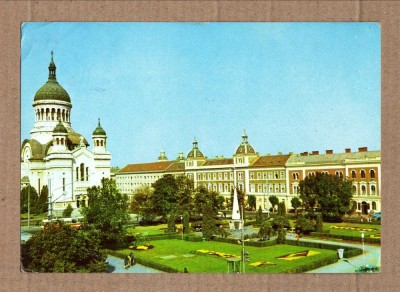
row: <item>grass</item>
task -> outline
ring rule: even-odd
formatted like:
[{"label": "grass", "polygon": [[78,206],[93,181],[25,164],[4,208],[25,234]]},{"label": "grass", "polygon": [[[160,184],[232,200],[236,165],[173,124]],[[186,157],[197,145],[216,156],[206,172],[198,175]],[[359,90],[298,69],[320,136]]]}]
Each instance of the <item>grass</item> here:
[{"label": "grass", "polygon": [[[344,222],[342,223],[324,223],[324,231],[329,230],[331,235],[335,235],[360,237],[361,235],[361,230],[342,229],[334,228],[333,229],[334,226],[339,227],[351,227],[355,228],[366,229],[365,232],[365,237],[367,237],[371,235],[376,234],[381,232],[381,225],[369,224],[362,224],[348,223]],[[367,230],[370,229],[372,230]]]},{"label": "grass", "polygon": [[[162,266],[179,271],[183,271],[186,266],[190,273],[227,273],[227,259],[212,255],[196,253],[196,250],[206,250],[226,253],[239,256],[241,255],[241,245],[210,241],[202,242],[195,242],[183,241],[176,239],[160,240],[150,242],[155,248],[144,251],[138,251],[134,252],[138,262],[149,263],[154,263],[158,266]],[[246,273],[280,273],[293,272],[299,268],[308,266],[316,261],[320,261],[322,265],[336,261],[336,251],[286,245],[276,245],[268,247],[246,247],[245,250],[250,253],[250,262],[245,264]],[[319,254],[290,261],[279,259],[277,257],[306,250],[311,250],[319,253]],[[264,265],[257,267],[248,265],[259,261],[265,261],[273,263],[277,265],[270,266]],[[131,250],[126,249],[120,250],[120,254],[127,255]]]},{"label": "grass", "polygon": [[129,227],[128,227],[126,231],[130,234],[135,235],[139,234],[142,235],[148,235],[165,234],[164,230],[167,228],[167,224],[159,224],[161,225],[151,226],[136,226],[135,228]]}]

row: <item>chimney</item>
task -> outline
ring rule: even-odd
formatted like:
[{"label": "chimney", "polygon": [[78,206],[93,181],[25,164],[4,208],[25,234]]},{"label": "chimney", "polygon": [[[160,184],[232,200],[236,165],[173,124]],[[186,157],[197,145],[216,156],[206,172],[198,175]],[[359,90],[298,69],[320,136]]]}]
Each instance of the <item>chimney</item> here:
[{"label": "chimney", "polygon": [[319,155],[319,151],[312,151],[312,155]]},{"label": "chimney", "polygon": [[360,147],[359,150],[359,152],[367,152],[368,150],[368,148],[366,147]]},{"label": "chimney", "polygon": [[333,154],[333,150],[326,150],[326,154]]},{"label": "chimney", "polygon": [[351,153],[351,149],[350,148],[346,148],[345,151],[345,153]]},{"label": "chimney", "polygon": [[309,153],[308,152],[304,152],[299,154],[302,156],[308,156]]}]

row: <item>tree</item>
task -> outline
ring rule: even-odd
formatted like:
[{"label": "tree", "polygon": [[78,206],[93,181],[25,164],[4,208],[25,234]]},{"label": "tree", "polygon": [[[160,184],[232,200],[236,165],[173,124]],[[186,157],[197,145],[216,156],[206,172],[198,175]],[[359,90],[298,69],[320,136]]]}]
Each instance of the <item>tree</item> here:
[{"label": "tree", "polygon": [[315,229],[315,225],[314,221],[311,220],[303,217],[304,216],[301,216],[297,219],[296,224],[296,229],[300,232],[304,234],[308,234],[314,231]]},{"label": "tree", "polygon": [[176,215],[174,212],[171,212],[168,216],[167,224],[168,228],[168,232],[176,232],[176,227],[175,223]]},{"label": "tree", "polygon": [[275,210],[275,206],[279,204],[279,199],[274,195],[273,195],[269,197],[269,200],[272,206],[273,210],[274,212]]},{"label": "tree", "polygon": [[283,201],[279,203],[278,204],[278,215],[281,216],[285,216],[286,214],[286,207],[284,202]]},{"label": "tree", "polygon": [[38,194],[35,188],[30,185],[28,185],[21,190],[20,209],[21,214],[22,213],[27,213],[28,211],[28,202],[29,200],[29,205],[30,213],[33,214],[37,214],[37,208]]},{"label": "tree", "polygon": [[84,231],[80,230],[78,231],[66,225],[47,224],[45,228],[37,233],[33,234],[22,249],[22,261],[26,269],[35,272],[60,272],[64,273],[73,272],[107,272],[106,255],[102,252],[98,235],[95,231],[91,230]]},{"label": "tree", "polygon": [[63,210],[62,216],[65,218],[70,218],[73,211],[73,209],[71,205],[72,204],[68,204],[66,208],[66,209]]},{"label": "tree", "polygon": [[254,195],[249,195],[247,199],[247,204],[250,210],[254,211],[255,209],[256,211],[256,196]]},{"label": "tree", "polygon": [[152,191],[150,187],[146,186],[144,187],[138,188],[133,194],[132,199],[130,203],[130,211],[134,213],[138,214],[143,217],[143,221],[147,221],[153,219],[154,216],[152,208],[151,201]]},{"label": "tree", "polygon": [[316,217],[316,221],[315,230],[317,232],[323,232],[323,222],[322,217],[320,213],[318,213]]},{"label": "tree", "polygon": [[48,186],[46,185],[44,186],[43,186],[38,199],[37,204],[37,210],[38,214],[48,212]]},{"label": "tree", "polygon": [[94,186],[87,189],[88,201],[88,206],[82,208],[82,214],[85,218],[84,228],[88,226],[92,227],[100,232],[100,236],[101,242],[104,247],[114,247],[123,242],[125,239],[123,228],[123,224],[129,220],[128,209],[128,200],[126,195],[122,195],[117,188],[114,179],[101,179],[102,186]]},{"label": "tree", "polygon": [[185,234],[189,234],[190,229],[189,228],[189,214],[186,210],[186,212],[184,212],[183,217],[183,228],[182,232]]},{"label": "tree", "polygon": [[194,209],[195,213],[200,214],[203,210],[203,206],[207,204],[210,204],[213,210],[213,213],[217,214],[218,210],[222,207],[223,201],[223,197],[219,195],[219,193],[212,191],[208,191],[204,186],[200,186],[194,190]]},{"label": "tree", "polygon": [[216,225],[215,227],[216,219],[215,221],[216,214],[213,207],[211,202],[209,201],[202,206],[203,219],[202,217],[203,225],[203,230],[202,228],[203,236],[203,237],[207,239],[207,240],[211,239],[214,234],[216,234]]},{"label": "tree", "polygon": [[275,230],[272,227],[270,222],[269,221],[265,221],[261,224],[260,229],[258,235],[262,238],[269,238],[275,234]]},{"label": "tree", "polygon": [[264,217],[263,219],[263,215],[261,206],[260,205],[259,208],[256,214],[256,224],[261,225],[262,225]]},{"label": "tree", "polygon": [[352,190],[352,182],[347,178],[343,178],[333,175],[317,172],[315,176],[309,176],[307,177],[299,183],[299,196],[302,201],[304,206],[309,213],[311,213],[312,218],[315,218],[314,214],[314,210],[318,205],[318,209],[321,211],[324,221],[329,221],[338,222],[342,221],[343,215],[351,208]]},{"label": "tree", "polygon": [[186,176],[182,175],[176,178],[176,182],[178,189],[177,195],[176,208],[178,212],[182,214],[186,211],[192,211],[194,202],[193,196],[194,188],[194,181]]},{"label": "tree", "polygon": [[166,220],[167,216],[171,211],[176,209],[178,200],[178,185],[173,175],[167,174],[161,178],[156,181],[152,186],[154,190],[150,199],[152,207],[152,212],[157,215],[161,216]]},{"label": "tree", "polygon": [[295,210],[296,216],[297,214],[297,210],[301,205],[302,204],[299,198],[297,197],[293,197],[291,200],[291,204],[292,206]]}]

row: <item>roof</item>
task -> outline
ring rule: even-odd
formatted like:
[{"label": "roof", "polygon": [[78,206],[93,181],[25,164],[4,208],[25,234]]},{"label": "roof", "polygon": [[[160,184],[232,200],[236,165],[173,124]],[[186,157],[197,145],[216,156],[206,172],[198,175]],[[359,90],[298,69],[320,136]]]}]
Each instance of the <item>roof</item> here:
[{"label": "roof", "polygon": [[66,130],[65,126],[62,124],[61,119],[58,124],[56,126],[53,131],[53,133],[68,133],[67,128]]},{"label": "roof", "polygon": [[299,155],[292,155],[287,162],[287,165],[302,165],[307,164],[311,165],[318,164],[341,164],[358,163],[360,162],[365,163],[366,160],[371,161],[380,161],[381,157],[381,153],[380,149],[375,151],[360,152],[342,153],[332,154],[310,155],[303,156]]},{"label": "roof", "polygon": [[183,162],[175,162],[169,166],[166,170],[166,171],[170,172],[175,171],[173,172],[178,171],[184,171],[185,169],[185,163]]},{"label": "roof", "polygon": [[244,131],[244,133],[242,136],[242,141],[238,148],[237,147],[236,154],[255,154],[255,150],[254,149],[248,142],[248,137],[246,133]]},{"label": "roof", "polygon": [[158,162],[147,163],[135,164],[129,164],[124,167],[120,170],[119,169],[118,173],[141,172],[162,172],[164,171],[170,166],[174,163],[177,163],[174,161],[160,161]]},{"label": "roof", "polygon": [[96,129],[95,130],[94,129],[93,136],[98,135],[104,135],[105,137],[106,133],[105,130],[101,127],[100,122],[100,117],[98,120],[98,125]]},{"label": "roof", "polygon": [[52,54],[50,63],[48,68],[49,70],[49,75],[48,80],[36,93],[34,99],[34,101],[45,100],[56,100],[63,101],[71,103],[71,101],[69,95],[63,87],[57,82],[56,77],[56,68],[55,64],[53,60],[53,56]]},{"label": "roof", "polygon": [[290,155],[275,155],[273,156],[261,156],[250,166],[253,167],[268,167],[285,166],[286,163],[290,157]]},{"label": "roof", "polygon": [[[83,136],[78,133],[74,132],[69,132],[67,136],[69,141],[72,145],[79,145],[80,143],[80,137]],[[86,139],[85,137],[83,141],[87,147],[89,144]]]},{"label": "roof", "polygon": [[233,159],[231,158],[221,158],[223,159],[218,159],[208,160],[201,166],[209,166],[226,165],[233,165]]}]

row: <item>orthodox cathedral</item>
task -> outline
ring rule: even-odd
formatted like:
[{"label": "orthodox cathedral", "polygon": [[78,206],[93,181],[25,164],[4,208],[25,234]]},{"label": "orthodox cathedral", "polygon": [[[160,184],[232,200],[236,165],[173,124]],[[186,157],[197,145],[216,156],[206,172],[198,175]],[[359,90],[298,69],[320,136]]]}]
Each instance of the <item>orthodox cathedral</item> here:
[{"label": "orthodox cathedral", "polygon": [[102,178],[109,178],[111,155],[107,150],[107,135],[100,123],[100,118],[92,136],[93,147],[89,148],[87,139],[72,129],[71,120],[71,113],[72,105],[70,97],[66,90],[56,80],[56,66],[53,60],[53,53],[51,53],[51,60],[48,68],[49,72],[48,81],[35,93],[33,104],[35,120],[29,139],[24,140],[21,147],[21,182],[22,186],[29,184],[36,189],[38,193],[42,190],[43,186],[47,186],[49,191],[49,216],[60,216],[69,203],[75,209],[87,205],[87,188],[95,185],[99,185]]}]

